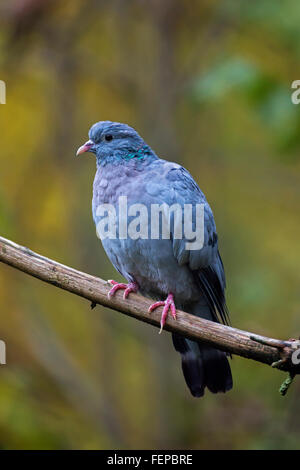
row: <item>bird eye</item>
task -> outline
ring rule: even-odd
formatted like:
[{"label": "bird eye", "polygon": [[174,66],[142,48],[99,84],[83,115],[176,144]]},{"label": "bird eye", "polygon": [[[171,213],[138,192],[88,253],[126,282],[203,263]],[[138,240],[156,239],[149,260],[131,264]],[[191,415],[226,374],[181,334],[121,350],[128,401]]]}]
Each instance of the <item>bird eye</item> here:
[{"label": "bird eye", "polygon": [[107,141],[111,141],[113,138],[113,136],[111,135],[105,135],[105,140]]}]

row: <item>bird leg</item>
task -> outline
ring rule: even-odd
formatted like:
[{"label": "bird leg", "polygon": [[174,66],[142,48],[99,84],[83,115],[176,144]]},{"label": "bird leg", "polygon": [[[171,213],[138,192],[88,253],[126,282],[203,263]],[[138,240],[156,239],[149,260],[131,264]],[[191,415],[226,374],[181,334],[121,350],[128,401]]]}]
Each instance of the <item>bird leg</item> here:
[{"label": "bird leg", "polygon": [[109,299],[120,289],[124,289],[123,299],[126,299],[131,292],[137,292],[138,290],[138,284],[134,282],[131,282],[127,284],[123,283],[119,283],[113,280],[108,280],[109,283],[113,286],[108,293],[108,297]]},{"label": "bird leg", "polygon": [[176,309],[174,301],[174,297],[172,293],[170,293],[165,301],[159,301],[154,303],[149,307],[148,312],[150,313],[155,309],[160,306],[163,306],[163,309],[161,317],[161,321],[160,323],[161,327],[159,333],[159,335],[162,331],[166,321],[168,315],[169,309],[171,312],[172,317],[176,320]]}]

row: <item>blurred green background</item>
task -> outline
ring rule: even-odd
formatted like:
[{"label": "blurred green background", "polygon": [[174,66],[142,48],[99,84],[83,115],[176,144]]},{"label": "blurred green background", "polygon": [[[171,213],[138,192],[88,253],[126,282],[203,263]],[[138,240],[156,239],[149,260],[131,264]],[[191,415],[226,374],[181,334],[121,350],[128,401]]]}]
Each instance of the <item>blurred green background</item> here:
[{"label": "blurred green background", "polygon": [[[76,149],[86,140],[89,126],[99,120],[122,121],[134,126],[160,156],[183,164],[191,172],[206,195],[214,211],[228,283],[227,295],[233,326],[279,338],[296,337],[300,332],[300,219],[300,108],[291,103],[291,82],[300,78],[300,4],[298,0],[246,2],[242,1],[137,0],[87,1],[15,0],[0,3],[0,78],[7,84],[7,103],[0,106],[1,152],[0,189],[0,234],[55,260],[103,278],[119,278],[108,261],[97,238],[91,214],[92,183],[95,170],[94,156],[75,159]],[[99,306],[91,312],[89,302],[0,265],[0,336],[7,344],[7,366],[0,366],[0,448],[97,449],[111,448],[246,449],[300,448],[300,380],[296,380],[288,395],[282,399],[277,390],[285,375],[261,364],[236,357],[232,361],[235,389],[226,395],[206,395],[204,399],[192,399],[183,380],[179,357],[173,349],[168,332],[159,337],[155,328]]]}]

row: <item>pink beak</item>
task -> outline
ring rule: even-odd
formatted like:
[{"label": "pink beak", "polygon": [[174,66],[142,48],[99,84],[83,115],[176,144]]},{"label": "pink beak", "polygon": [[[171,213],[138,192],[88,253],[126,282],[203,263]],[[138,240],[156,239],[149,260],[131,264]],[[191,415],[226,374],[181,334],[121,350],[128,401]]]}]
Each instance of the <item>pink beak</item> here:
[{"label": "pink beak", "polygon": [[94,144],[91,140],[90,140],[85,143],[85,144],[78,148],[76,155],[77,156],[78,156],[83,153],[88,152],[89,152],[89,151]]}]

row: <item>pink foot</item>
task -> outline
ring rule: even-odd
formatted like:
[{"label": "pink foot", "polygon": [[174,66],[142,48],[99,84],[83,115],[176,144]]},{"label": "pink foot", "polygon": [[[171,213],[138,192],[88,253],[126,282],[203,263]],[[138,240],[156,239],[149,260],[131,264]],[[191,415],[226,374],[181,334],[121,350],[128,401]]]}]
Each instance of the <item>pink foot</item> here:
[{"label": "pink foot", "polygon": [[164,306],[162,313],[161,320],[160,325],[161,323],[161,327],[159,333],[160,334],[161,333],[165,324],[166,320],[169,310],[170,308],[172,317],[176,320],[176,309],[174,301],[174,297],[172,293],[170,293],[165,301],[159,301],[154,303],[149,307],[148,312],[150,313],[155,309],[160,306]]},{"label": "pink foot", "polygon": [[123,283],[119,283],[113,280],[108,280],[109,283],[113,286],[108,293],[108,297],[109,299],[120,289],[124,289],[123,299],[126,299],[130,293],[131,292],[137,292],[138,290],[138,286],[137,284],[133,282],[128,284]]}]

